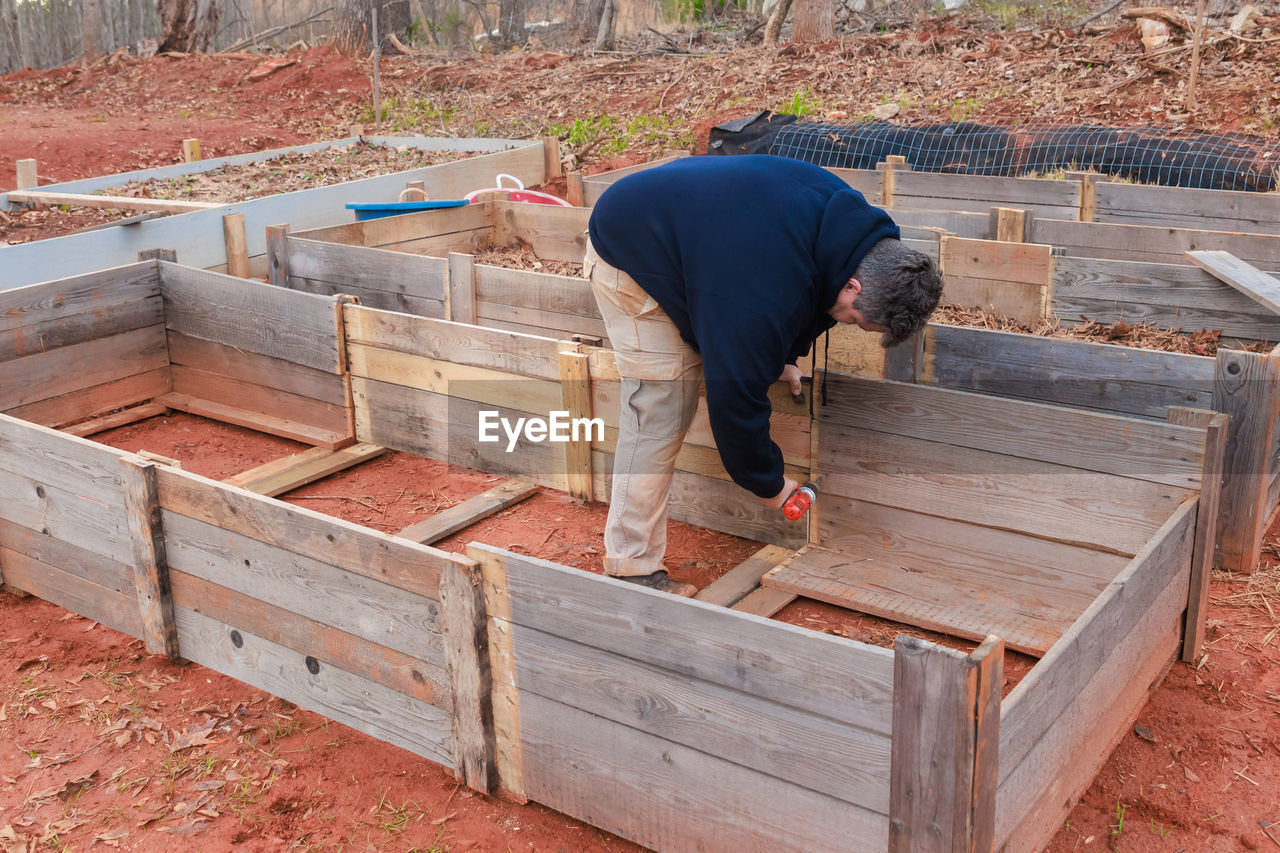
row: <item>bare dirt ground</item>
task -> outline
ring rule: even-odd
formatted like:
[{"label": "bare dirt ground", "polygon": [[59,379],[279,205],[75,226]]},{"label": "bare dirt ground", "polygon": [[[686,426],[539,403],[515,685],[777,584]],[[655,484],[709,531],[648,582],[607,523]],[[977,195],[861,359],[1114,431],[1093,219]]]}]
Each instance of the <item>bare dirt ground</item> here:
[{"label": "bare dirt ground", "polygon": [[[1109,14],[1079,31],[1056,28],[1105,9],[1100,3],[1054,6],[1049,13],[993,3],[933,18],[890,20],[852,31],[828,46],[764,48],[732,26],[622,44],[617,52],[593,56],[528,47],[505,54],[385,58],[381,69],[388,115],[375,125],[369,103],[369,64],[321,48],[289,53],[290,64],[270,72],[256,56],[116,58],[91,66],[0,77],[0,186],[11,185],[14,159],[37,157],[43,184],[177,162],[183,137],[199,137],[207,157],[345,136],[350,122],[363,121],[369,132],[526,137],[550,132],[561,137],[567,165],[590,173],[645,160],[673,148],[700,150],[712,123],[767,107],[844,121],[892,102],[903,120],[1089,120],[1248,131],[1275,137],[1280,109],[1280,21],[1266,17],[1252,30],[1229,35],[1222,17],[1209,30],[1195,110],[1184,102],[1191,44],[1181,29],[1155,53],[1143,49],[1135,22]],[[37,600],[0,598],[0,845],[8,849],[401,850],[630,850],[635,846],[534,805],[518,806],[463,791],[441,768],[194,665],[174,665],[140,651],[138,642]],[[1194,667],[1176,664],[1050,846],[1052,853],[1104,850],[1159,852],[1280,850],[1280,744],[1280,526],[1273,526],[1260,574],[1214,577],[1206,656]],[[395,453],[291,494],[287,499],[383,530],[394,530],[493,485],[492,478]],[[473,538],[586,568],[598,562],[604,511],[547,491],[441,545],[456,548]],[[221,478],[297,449],[297,444],[175,415],[99,436],[110,444],[171,455],[198,472]],[[685,526],[673,529],[670,564],[676,577],[703,585],[752,552],[754,544]],[[798,601],[779,616],[790,622],[877,642],[888,629],[821,605]],[[35,237],[65,233],[103,219],[104,214],[46,211]]]}]

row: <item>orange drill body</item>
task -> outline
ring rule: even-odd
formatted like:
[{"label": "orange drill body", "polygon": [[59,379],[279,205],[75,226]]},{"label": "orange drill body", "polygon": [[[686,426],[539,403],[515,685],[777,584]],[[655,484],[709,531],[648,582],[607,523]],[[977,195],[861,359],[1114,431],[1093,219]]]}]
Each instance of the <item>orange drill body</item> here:
[{"label": "orange drill body", "polygon": [[795,521],[801,519],[811,507],[817,496],[817,488],[814,483],[810,482],[798,488],[789,496],[783,506],[784,515],[788,520]]}]

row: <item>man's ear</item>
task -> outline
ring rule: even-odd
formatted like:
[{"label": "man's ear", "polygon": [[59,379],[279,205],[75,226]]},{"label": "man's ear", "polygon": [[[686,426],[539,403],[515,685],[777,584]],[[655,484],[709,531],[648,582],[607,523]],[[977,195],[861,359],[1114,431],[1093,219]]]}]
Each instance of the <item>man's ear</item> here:
[{"label": "man's ear", "polygon": [[859,295],[862,289],[861,281],[855,277],[851,277],[849,281],[846,283],[845,287],[851,290],[855,297]]}]

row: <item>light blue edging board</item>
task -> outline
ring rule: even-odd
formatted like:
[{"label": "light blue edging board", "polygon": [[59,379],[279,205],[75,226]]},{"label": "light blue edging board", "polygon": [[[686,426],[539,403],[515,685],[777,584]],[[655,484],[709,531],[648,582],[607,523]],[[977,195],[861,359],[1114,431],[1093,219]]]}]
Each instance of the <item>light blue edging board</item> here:
[{"label": "light blue edging board", "polygon": [[[421,181],[432,198],[457,198],[477,188],[494,184],[497,173],[512,174],[528,186],[545,182],[544,143],[540,140],[460,139],[415,137],[362,137],[365,141],[396,146],[412,146],[426,150],[495,152],[471,158],[323,187],[287,193],[115,227],[0,248],[0,291],[136,262],[138,251],[156,248],[175,248],[180,263],[199,268],[217,267],[226,263],[221,217],[233,213],[244,213],[249,257],[266,254],[265,227],[287,223],[295,230],[327,227],[355,220],[346,203],[397,200],[407,181]],[[222,165],[250,163],[293,151],[315,150],[360,141],[354,137],[336,141],[236,156],[43,187],[44,192],[88,192],[128,181],[209,171]]]}]

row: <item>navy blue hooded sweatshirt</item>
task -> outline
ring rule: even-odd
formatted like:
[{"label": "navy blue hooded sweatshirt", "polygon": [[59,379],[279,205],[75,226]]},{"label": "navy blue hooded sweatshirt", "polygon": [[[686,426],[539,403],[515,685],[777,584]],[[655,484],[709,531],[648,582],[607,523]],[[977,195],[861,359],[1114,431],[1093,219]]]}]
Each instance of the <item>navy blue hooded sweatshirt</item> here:
[{"label": "navy blue hooded sweatshirt", "polygon": [[603,193],[590,217],[589,236],[601,259],[629,274],[666,311],[682,336],[703,358],[710,422],[723,464],[735,483],[763,498],[776,496],[783,488],[783,456],[769,434],[771,407],[767,392],[786,366],[806,354],[816,338],[835,323],[827,313],[865,255],[880,239],[899,236],[898,228],[886,214],[825,169],[795,160],[764,155],[725,157],[692,157],[624,177]]}]

